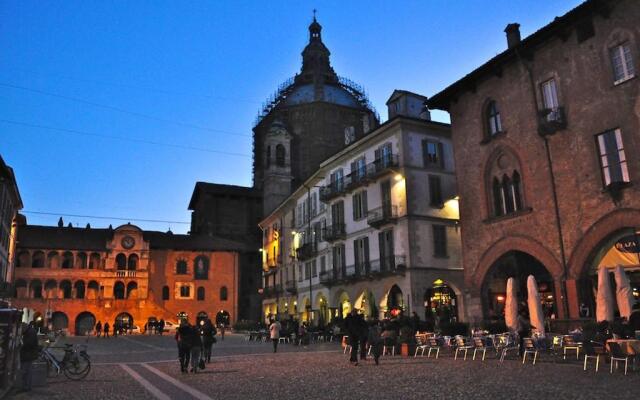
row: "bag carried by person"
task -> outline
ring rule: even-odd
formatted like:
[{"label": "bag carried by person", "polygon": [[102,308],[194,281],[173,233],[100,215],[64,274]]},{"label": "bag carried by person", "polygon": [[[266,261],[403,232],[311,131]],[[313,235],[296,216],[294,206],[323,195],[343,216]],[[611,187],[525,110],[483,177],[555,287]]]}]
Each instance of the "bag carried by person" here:
[{"label": "bag carried by person", "polygon": [[198,364],[198,368],[202,370],[206,369],[205,368],[205,362],[204,358],[200,358]]}]

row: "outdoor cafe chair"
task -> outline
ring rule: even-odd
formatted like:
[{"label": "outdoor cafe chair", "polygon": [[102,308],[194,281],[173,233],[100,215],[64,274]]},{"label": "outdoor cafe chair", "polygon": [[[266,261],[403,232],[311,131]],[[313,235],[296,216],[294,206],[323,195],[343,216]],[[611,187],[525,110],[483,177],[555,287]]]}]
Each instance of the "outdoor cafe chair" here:
[{"label": "outdoor cafe chair", "polygon": [[599,362],[599,358],[601,354],[598,350],[593,344],[592,342],[586,342],[583,344],[584,356],[584,365],[583,370],[586,371],[587,369],[587,365],[588,359],[592,358],[595,359],[595,371],[598,372]]},{"label": "outdoor cafe chair", "polygon": [[414,356],[414,358],[417,357],[418,352],[421,351],[421,356],[424,356],[425,350],[429,349],[428,348],[428,344],[424,335],[417,335],[415,336],[416,342],[416,348]]},{"label": "outdoor cafe chair", "polygon": [[523,362],[521,363],[525,364],[527,356],[527,354],[533,354],[533,365],[535,365],[537,358],[538,352],[538,348],[536,347],[534,342],[532,338],[524,338],[523,341],[524,351],[523,358]]},{"label": "outdoor cafe chair", "polygon": [[383,356],[389,353],[393,356],[395,356],[396,340],[395,338],[390,338],[388,337],[383,339],[383,352],[382,354]]},{"label": "outdoor cafe chair", "polygon": [[481,337],[475,337],[473,338],[474,344],[474,350],[472,360],[475,360],[478,351],[482,351],[482,361],[484,361],[485,360],[486,354],[487,349],[492,349],[493,345],[489,343],[489,339]]},{"label": "outdoor cafe chair", "polygon": [[609,351],[611,358],[611,362],[610,373],[613,373],[614,363],[617,370],[619,362],[624,362],[624,374],[627,375],[628,366],[628,362],[633,356],[626,353],[618,343],[612,342],[607,343],[609,347]]},{"label": "outdoor cafe chair", "polygon": [[518,351],[519,349],[518,343],[508,334],[504,335],[500,339],[500,362],[504,362],[504,360],[508,354],[509,351]]},{"label": "outdoor cafe chair", "polygon": [[440,349],[442,346],[442,341],[434,337],[430,337],[432,338],[428,338],[428,352],[427,357],[430,358],[431,352],[433,350],[437,351],[436,352],[435,358],[438,359],[439,355]]},{"label": "outdoor cafe chair", "polygon": [[460,336],[456,336],[455,341],[456,339],[456,348],[455,353],[454,360],[457,360],[458,352],[460,351],[464,351],[464,356],[463,360],[466,360],[467,354],[469,350],[474,349],[474,346],[466,342],[464,337]]},{"label": "outdoor cafe chair", "polygon": [[580,349],[582,345],[581,343],[577,342],[574,340],[573,336],[569,335],[565,335],[562,339],[563,357],[566,361],[567,350],[575,350],[576,352],[576,359],[579,360]]}]

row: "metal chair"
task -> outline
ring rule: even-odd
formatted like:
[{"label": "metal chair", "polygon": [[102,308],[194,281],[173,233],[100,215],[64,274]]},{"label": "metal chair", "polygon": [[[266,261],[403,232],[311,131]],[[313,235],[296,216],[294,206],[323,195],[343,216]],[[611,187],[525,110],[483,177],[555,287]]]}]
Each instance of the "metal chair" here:
[{"label": "metal chair", "polygon": [[523,357],[523,362],[521,363],[525,364],[527,356],[527,354],[533,354],[534,358],[533,359],[533,365],[535,365],[537,359],[538,351],[538,350],[532,338],[524,338],[523,341],[524,350]]},{"label": "metal chair", "polygon": [[589,358],[593,358],[596,360],[595,367],[595,371],[598,372],[599,362],[600,353],[594,346],[592,342],[586,342],[583,344],[584,354],[584,365],[583,370],[586,371],[587,369],[587,363]]},{"label": "metal chair", "polygon": [[500,336],[499,342],[500,362],[502,363],[508,354],[509,351],[518,351],[519,349],[518,343],[515,338],[508,334]]},{"label": "metal chair", "polygon": [[493,349],[493,345],[489,343],[488,338],[476,337],[473,339],[474,343],[474,350],[472,360],[475,360],[477,351],[482,351],[482,361],[484,361],[486,356],[486,353],[487,349]]},{"label": "metal chair", "polygon": [[425,350],[427,350],[428,346],[427,342],[425,341],[424,336],[420,335],[416,335],[415,337],[416,341],[416,349],[414,354],[414,358],[417,357],[418,352],[421,351],[421,356],[424,356]]},{"label": "metal chair", "polygon": [[427,356],[430,359],[431,351],[435,349],[436,353],[435,358],[438,359],[440,350],[442,346],[442,341],[436,338],[429,338],[428,341],[428,348],[429,348]]},{"label": "metal chair", "polygon": [[454,360],[457,360],[458,352],[460,351],[464,351],[464,356],[463,360],[466,360],[467,354],[469,350],[474,348],[474,346],[466,342],[464,337],[460,336],[456,336],[455,341],[456,339],[456,348],[455,353]]},{"label": "metal chair", "polygon": [[383,351],[382,356],[386,355],[388,350],[390,350],[391,355],[395,357],[396,339],[394,338],[384,338],[383,341]]},{"label": "metal chair", "polygon": [[610,342],[608,343],[611,362],[610,373],[613,373],[614,363],[617,370],[619,362],[624,362],[624,374],[627,375],[628,363],[629,359],[633,357],[625,352],[619,344],[614,342]]},{"label": "metal chair", "polygon": [[582,344],[574,340],[573,336],[569,335],[565,335],[562,339],[563,355],[563,359],[567,360],[566,359],[567,350],[575,350],[576,352],[576,359],[579,360],[580,349],[581,349]]}]

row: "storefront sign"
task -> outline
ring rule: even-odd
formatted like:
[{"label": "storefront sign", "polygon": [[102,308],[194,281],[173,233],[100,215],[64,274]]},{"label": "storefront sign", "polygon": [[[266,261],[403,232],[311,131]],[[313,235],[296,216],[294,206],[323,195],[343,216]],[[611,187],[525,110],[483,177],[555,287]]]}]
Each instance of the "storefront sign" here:
[{"label": "storefront sign", "polygon": [[636,235],[630,235],[624,237],[620,239],[615,243],[615,247],[618,251],[628,253],[640,253],[640,247],[638,243]]}]

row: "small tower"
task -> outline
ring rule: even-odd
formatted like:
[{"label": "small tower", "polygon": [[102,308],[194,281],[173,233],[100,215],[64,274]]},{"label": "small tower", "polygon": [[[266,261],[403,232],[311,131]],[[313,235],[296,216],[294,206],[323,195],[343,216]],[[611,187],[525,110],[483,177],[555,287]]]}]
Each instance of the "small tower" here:
[{"label": "small tower", "polygon": [[291,192],[291,182],[293,178],[291,171],[291,136],[284,125],[280,120],[276,119],[271,125],[265,139],[265,146],[264,163],[265,167],[264,178],[264,183],[263,206],[265,215],[281,203]]}]

